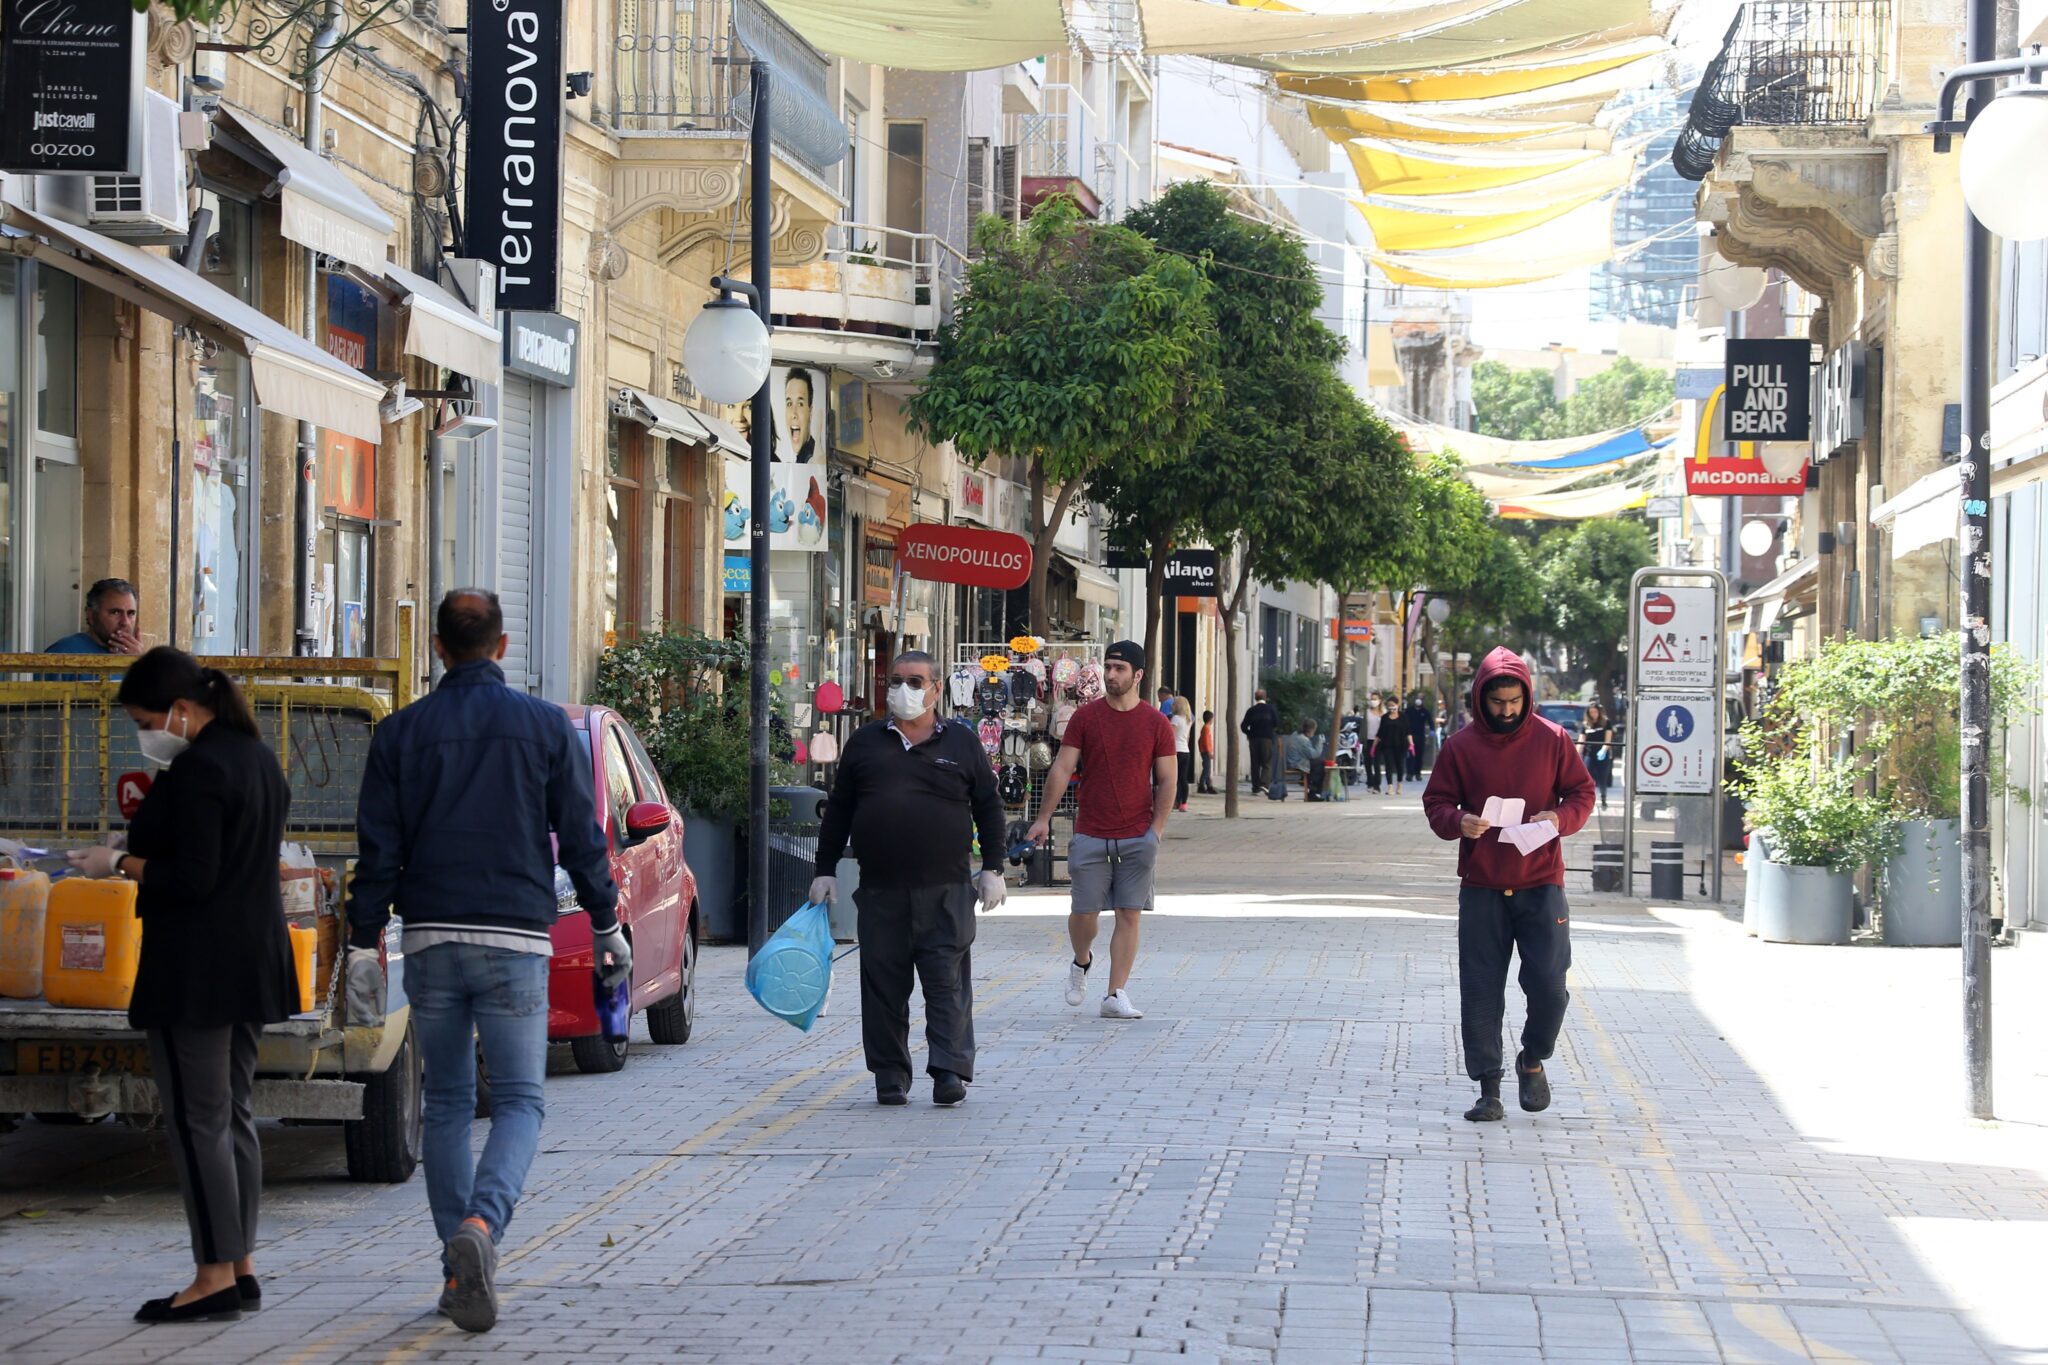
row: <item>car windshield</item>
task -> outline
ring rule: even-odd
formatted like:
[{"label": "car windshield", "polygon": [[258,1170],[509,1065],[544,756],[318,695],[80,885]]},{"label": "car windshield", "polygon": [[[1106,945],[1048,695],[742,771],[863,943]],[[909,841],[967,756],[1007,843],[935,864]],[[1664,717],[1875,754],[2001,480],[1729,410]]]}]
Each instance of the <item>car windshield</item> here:
[{"label": "car windshield", "polygon": [[1585,709],[1582,703],[1568,703],[1550,702],[1539,704],[1539,714],[1546,719],[1574,730],[1580,727]]}]

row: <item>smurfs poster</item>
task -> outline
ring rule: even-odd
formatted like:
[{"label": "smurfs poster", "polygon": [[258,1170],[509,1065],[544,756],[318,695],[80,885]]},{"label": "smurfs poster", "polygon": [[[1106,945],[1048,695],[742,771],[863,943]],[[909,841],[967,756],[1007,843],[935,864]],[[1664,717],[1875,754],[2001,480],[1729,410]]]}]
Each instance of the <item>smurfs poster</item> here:
[{"label": "smurfs poster", "polygon": [[[828,510],[824,464],[771,464],[771,491],[767,509],[771,551],[822,552],[825,547]],[[721,503],[721,522],[725,549],[743,553],[748,551],[752,506],[750,462],[731,457],[724,462],[724,490]]]}]

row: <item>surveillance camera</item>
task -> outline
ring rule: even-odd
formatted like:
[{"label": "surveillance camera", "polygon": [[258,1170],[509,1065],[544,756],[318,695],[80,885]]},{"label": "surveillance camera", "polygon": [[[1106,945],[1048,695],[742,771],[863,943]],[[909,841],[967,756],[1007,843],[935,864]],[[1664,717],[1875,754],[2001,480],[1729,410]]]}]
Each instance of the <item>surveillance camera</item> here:
[{"label": "surveillance camera", "polygon": [[569,72],[566,77],[568,98],[584,98],[590,94],[594,79],[594,72],[588,71]]}]

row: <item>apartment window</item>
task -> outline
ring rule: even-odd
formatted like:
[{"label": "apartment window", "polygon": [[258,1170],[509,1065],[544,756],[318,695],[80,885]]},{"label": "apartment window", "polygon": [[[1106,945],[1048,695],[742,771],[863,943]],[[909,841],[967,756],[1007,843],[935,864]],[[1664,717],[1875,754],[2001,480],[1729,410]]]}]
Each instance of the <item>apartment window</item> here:
[{"label": "apartment window", "polygon": [[637,634],[642,623],[642,510],[643,472],[647,440],[645,429],[635,423],[614,420],[609,426],[607,481],[608,543],[606,594],[606,630],[623,640]]},{"label": "apartment window", "polygon": [[1290,642],[1288,632],[1288,621],[1290,614],[1270,605],[1262,605],[1260,609],[1261,631],[1261,671],[1286,671],[1288,664],[1288,649]]},{"label": "apartment window", "polygon": [[668,445],[667,485],[663,500],[664,541],[663,545],[662,616],[665,625],[692,623],[696,584],[695,573],[697,549],[695,492],[702,477],[702,451],[672,441]]},{"label": "apartment window", "polygon": [[852,223],[866,223],[863,189],[861,176],[863,168],[862,119],[865,110],[859,102],[850,98],[844,104],[844,120],[848,133],[848,149],[841,168],[842,174],[841,193],[846,202],[845,219]]},{"label": "apartment window", "polygon": [[1297,621],[1297,642],[1295,667],[1300,670],[1316,669],[1320,664],[1321,623],[1313,618],[1303,617]]},{"label": "apartment window", "polygon": [[[887,124],[888,151],[886,225],[896,233],[923,233],[926,227],[925,184],[925,125],[921,122],[898,121]],[[894,261],[905,262],[911,258],[912,245],[906,237],[892,235],[885,254]]]}]

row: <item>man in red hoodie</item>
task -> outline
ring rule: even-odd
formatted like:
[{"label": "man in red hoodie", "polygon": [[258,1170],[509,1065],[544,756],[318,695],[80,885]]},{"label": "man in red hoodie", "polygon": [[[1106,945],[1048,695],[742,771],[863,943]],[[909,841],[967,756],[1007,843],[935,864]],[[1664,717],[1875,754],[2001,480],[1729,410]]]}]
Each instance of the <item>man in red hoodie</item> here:
[{"label": "man in red hoodie", "polygon": [[[1531,673],[1515,652],[1497,647],[1481,663],[1468,698],[1475,721],[1445,741],[1422,799],[1428,822],[1440,839],[1459,839],[1459,961],[1462,1034],[1467,1073],[1482,1086],[1480,1099],[1464,1116],[1474,1122],[1501,1120],[1502,1037],[1507,972],[1511,950],[1521,954],[1519,981],[1527,1001],[1527,1019],[1515,1068],[1521,1108],[1532,1113],[1548,1108],[1551,1093],[1543,1065],[1554,1049],[1568,1001],[1569,929],[1561,839],[1581,830],[1595,806],[1595,788],[1573,741],[1564,729],[1534,713]],[[1522,803],[1524,823],[1548,821],[1558,836],[1524,854],[1489,823],[1484,811],[1493,797]]]}]

